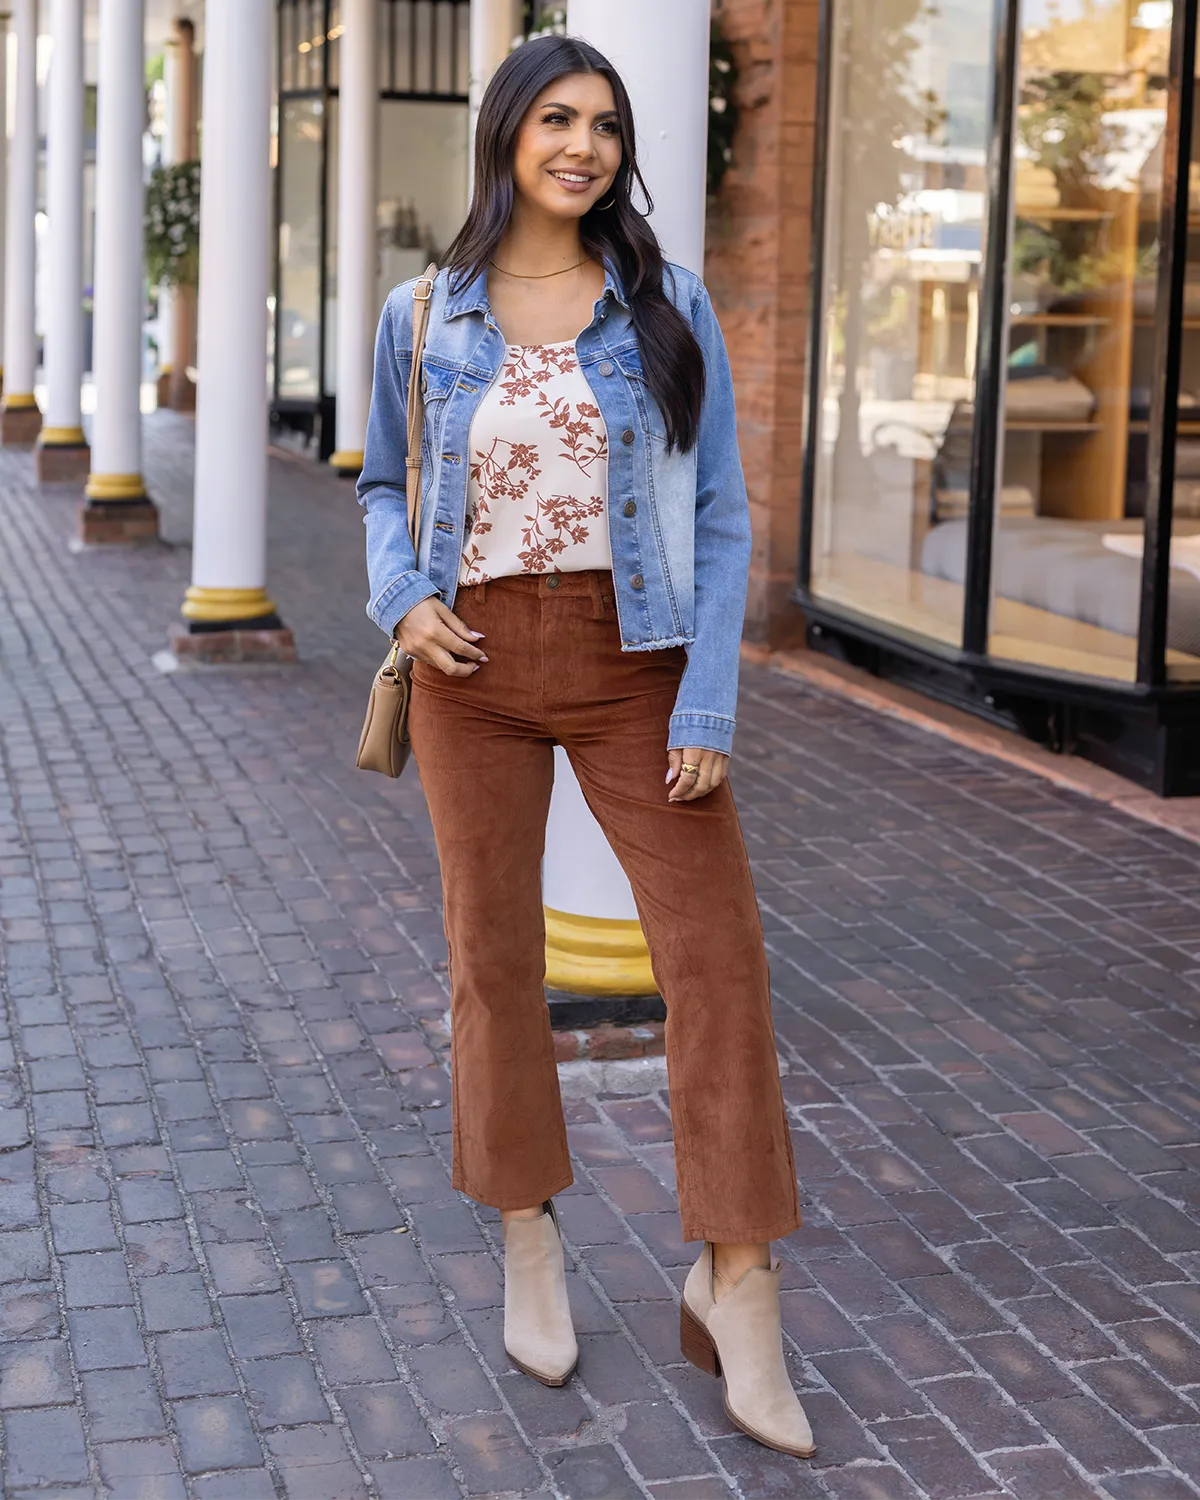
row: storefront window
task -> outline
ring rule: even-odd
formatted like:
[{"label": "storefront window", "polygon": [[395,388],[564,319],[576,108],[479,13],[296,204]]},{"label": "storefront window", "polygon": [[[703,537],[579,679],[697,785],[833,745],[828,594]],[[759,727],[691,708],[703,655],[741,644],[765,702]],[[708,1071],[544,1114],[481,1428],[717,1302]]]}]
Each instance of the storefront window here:
[{"label": "storefront window", "polygon": [[319,395],[321,298],[320,275],[322,146],[324,102],[320,99],[283,99],[280,104],[280,197],[278,297],[276,316],[277,390],[281,399],[314,399]]},{"label": "storefront window", "polygon": [[[378,219],[379,257],[378,305],[381,309],[391,289],[423,272],[431,261],[439,262],[466,215],[468,110],[464,103],[383,99],[380,108],[379,189]],[[336,391],[337,267],[337,202],[338,99],[329,100],[329,156],[326,332],[326,393]],[[413,141],[420,141],[420,150],[412,150]]]},{"label": "storefront window", "polygon": [[[997,487],[989,651],[996,657],[1066,672],[1132,683],[1136,676],[1148,447],[1171,7],[1169,0],[1026,0],[1022,10],[1014,157],[1002,459]],[[945,532],[938,552],[942,572],[960,571],[966,540]]]},{"label": "storefront window", "polygon": [[[454,103],[388,100],[382,104],[379,194],[380,306],[393,287],[423,272],[431,260],[440,261],[466,215],[468,180],[467,160],[469,120],[467,106]],[[423,143],[419,153],[407,148],[414,139]]]},{"label": "storefront window", "polygon": [[[340,0],[280,0],[278,189],[280,202],[275,340],[277,351],[276,411],[313,409],[335,395],[338,303],[339,95],[344,8]],[[390,290],[442,257],[467,209],[469,0],[376,0],[377,48],[380,70],[378,244],[379,254],[378,304],[380,308]]]},{"label": "storefront window", "polygon": [[985,226],[985,167],[989,129],[991,0],[843,0],[835,7],[826,156],[826,232],[823,250],[823,361],[818,398],[811,578],[812,595],[911,635],[949,647],[961,644],[963,581],[926,570],[923,556],[933,524],[966,516],[974,420],[975,364]]},{"label": "storefront window", "polygon": [[1184,292],[1184,313],[1178,423],[1175,451],[1171,561],[1169,584],[1166,670],[1169,679],[1200,682],[1200,113],[1194,114],[1188,199],[1188,232]]}]

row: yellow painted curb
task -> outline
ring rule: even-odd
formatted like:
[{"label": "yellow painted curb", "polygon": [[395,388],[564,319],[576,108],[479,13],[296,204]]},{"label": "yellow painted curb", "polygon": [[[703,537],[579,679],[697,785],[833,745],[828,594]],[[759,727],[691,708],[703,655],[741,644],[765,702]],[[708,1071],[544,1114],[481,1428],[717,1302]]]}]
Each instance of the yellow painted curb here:
[{"label": "yellow painted curb", "polygon": [[91,474],[85,488],[85,494],[90,499],[101,501],[111,501],[134,500],[146,498],[145,482],[140,474]]},{"label": "yellow painted curb", "polygon": [[604,996],[648,995],[657,993],[646,942],[638,921],[596,918],[560,912],[547,907],[544,911],[546,931],[546,984],[551,988],[577,994]]},{"label": "yellow painted curb", "polygon": [[346,450],[338,450],[330,457],[329,464],[333,469],[348,472],[361,471],[366,457],[362,451]]},{"label": "yellow painted curb", "polygon": [[193,585],[187,591],[181,613],[186,619],[209,622],[218,622],[250,620],[275,614],[276,607],[263,588],[242,589],[201,587]]}]

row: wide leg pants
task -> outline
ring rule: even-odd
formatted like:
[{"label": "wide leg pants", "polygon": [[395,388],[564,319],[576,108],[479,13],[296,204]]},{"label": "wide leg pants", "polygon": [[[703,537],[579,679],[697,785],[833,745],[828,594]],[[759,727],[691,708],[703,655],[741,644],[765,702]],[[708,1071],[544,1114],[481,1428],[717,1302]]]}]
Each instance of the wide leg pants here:
[{"label": "wide leg pants", "polygon": [[592,572],[503,579],[459,591],[455,612],[483,636],[489,662],[468,678],[451,678],[420,663],[415,668],[409,730],[432,817],[442,872],[452,994],[453,1180],[459,1191],[498,1209],[534,1206],[573,1182],[544,988],[545,938],[540,872],[556,742],[566,749],[586,799],[630,880],[658,985],[667,1008],[666,1049],[683,1237],[718,1242],[759,1242],[784,1236],[800,1224],[794,1165],[779,1079],[762,929],[740,826],[728,782],[700,801],[671,805],[665,783],[669,721],[685,660],[683,649],[622,653],[610,574]]}]

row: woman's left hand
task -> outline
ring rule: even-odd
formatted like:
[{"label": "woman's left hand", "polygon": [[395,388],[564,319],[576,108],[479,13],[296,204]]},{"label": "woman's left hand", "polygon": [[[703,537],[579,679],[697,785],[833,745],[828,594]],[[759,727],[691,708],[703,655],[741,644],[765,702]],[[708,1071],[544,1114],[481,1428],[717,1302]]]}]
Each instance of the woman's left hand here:
[{"label": "woman's left hand", "polygon": [[719,786],[727,778],[728,755],[707,749],[687,748],[668,750],[669,768],[666,779],[671,788],[668,799],[671,803],[702,799]]}]

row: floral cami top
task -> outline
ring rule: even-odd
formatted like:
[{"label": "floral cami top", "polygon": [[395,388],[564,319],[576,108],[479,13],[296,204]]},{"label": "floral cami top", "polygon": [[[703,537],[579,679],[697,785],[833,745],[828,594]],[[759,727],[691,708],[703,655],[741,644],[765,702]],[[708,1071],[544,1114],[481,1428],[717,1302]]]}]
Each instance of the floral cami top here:
[{"label": "floral cami top", "polygon": [[612,568],[606,511],[608,454],[605,426],[571,342],[507,347],[503,367],[477,409],[471,426],[466,528],[459,579],[464,587],[506,576]]}]

